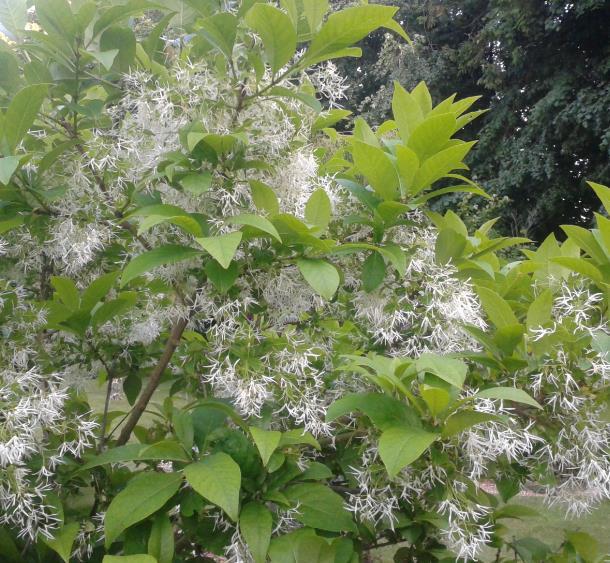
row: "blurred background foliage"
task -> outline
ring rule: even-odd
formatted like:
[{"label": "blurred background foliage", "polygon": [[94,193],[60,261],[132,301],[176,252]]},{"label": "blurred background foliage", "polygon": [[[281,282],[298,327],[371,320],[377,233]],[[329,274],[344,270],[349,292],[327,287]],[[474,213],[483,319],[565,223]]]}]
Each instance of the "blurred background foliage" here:
[{"label": "blurred background foliage", "polygon": [[[504,234],[523,235],[539,241],[565,223],[589,225],[598,205],[591,190],[586,189],[585,178],[608,183],[610,171],[610,1],[606,0],[424,0],[403,0],[398,17],[413,39],[413,46],[407,46],[382,33],[369,37],[364,44],[364,54],[358,65],[348,58],[338,62],[341,72],[350,77],[351,86],[346,106],[374,123],[379,123],[389,116],[393,80],[399,80],[408,90],[424,79],[437,102],[457,91],[463,96],[482,95],[476,109],[491,109],[488,113],[471,124],[467,137],[481,139],[469,157],[473,177],[495,197],[490,204],[480,205],[480,199],[455,196],[443,203],[454,206],[461,200],[461,216],[477,224],[499,214],[502,219],[495,227]],[[347,3],[343,0],[334,0],[337,7]]]}]

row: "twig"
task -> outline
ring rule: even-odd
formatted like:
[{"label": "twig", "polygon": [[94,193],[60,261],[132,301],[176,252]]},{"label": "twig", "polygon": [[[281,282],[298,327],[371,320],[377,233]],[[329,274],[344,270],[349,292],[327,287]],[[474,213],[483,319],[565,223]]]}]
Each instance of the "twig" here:
[{"label": "twig", "polygon": [[98,451],[102,451],[106,442],[106,431],[108,420],[108,414],[110,401],[112,393],[112,386],[114,378],[111,373],[107,373],[107,387],[105,400],[104,407],[101,424],[100,441],[98,447]]},{"label": "twig", "polygon": [[188,322],[188,318],[182,318],[174,324],[162,355],[152,372],[147,385],[140,395],[137,401],[133,407],[128,419],[117,440],[117,447],[127,443],[133,430],[137,424],[159,384],[160,380],[178,345]]}]

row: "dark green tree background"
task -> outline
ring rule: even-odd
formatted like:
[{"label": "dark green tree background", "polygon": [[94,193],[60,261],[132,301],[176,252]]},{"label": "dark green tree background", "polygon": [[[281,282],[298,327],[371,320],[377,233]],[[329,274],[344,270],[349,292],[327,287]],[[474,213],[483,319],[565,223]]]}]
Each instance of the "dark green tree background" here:
[{"label": "dark green tree background", "polygon": [[342,71],[350,77],[352,85],[347,106],[351,109],[360,108],[374,124],[389,114],[393,79],[410,88],[425,79],[437,101],[455,92],[461,96],[482,95],[477,107],[492,110],[472,125],[471,138],[477,136],[481,139],[470,159],[473,175],[495,197],[493,203],[478,212],[479,216],[502,215],[500,230],[523,234],[539,240],[563,223],[588,223],[597,204],[584,179],[609,183],[610,177],[610,0],[404,0],[399,16],[414,40],[414,47],[407,47],[382,34],[371,37],[364,46],[363,59],[355,66],[352,60],[344,60]]}]

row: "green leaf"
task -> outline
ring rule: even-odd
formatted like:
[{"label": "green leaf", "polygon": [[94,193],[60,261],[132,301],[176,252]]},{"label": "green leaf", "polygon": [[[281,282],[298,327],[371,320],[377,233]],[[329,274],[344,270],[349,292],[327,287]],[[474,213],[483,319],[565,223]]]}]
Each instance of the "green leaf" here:
[{"label": "green leaf", "polygon": [[0,551],[6,559],[6,563],[22,563],[23,559],[20,553],[21,550],[17,548],[13,537],[5,527],[0,527]]},{"label": "green leaf", "polygon": [[245,541],[253,558],[255,563],[265,563],[270,542],[273,524],[271,512],[264,506],[256,502],[252,502],[243,507],[239,519],[239,526],[241,534]]},{"label": "green leaf", "polygon": [[0,0],[0,24],[9,32],[14,36],[10,38],[15,40],[15,34],[24,30],[27,20],[27,5],[26,0]]},{"label": "green leaf", "polygon": [[239,215],[230,217],[226,219],[227,224],[249,226],[270,235],[281,243],[282,240],[277,230],[269,220],[263,217],[253,214],[244,213]]},{"label": "green leaf", "polygon": [[266,467],[271,456],[280,444],[282,433],[278,431],[270,431],[254,427],[250,427],[250,432],[255,443],[259,451],[264,466]]},{"label": "green leaf", "polygon": [[206,192],[211,188],[212,178],[210,171],[205,171],[197,174],[190,174],[181,179],[180,183],[186,191],[195,195],[199,195]]},{"label": "green leaf", "polygon": [[55,163],[62,154],[71,148],[75,146],[78,142],[74,140],[70,140],[59,144],[52,149],[46,152],[46,153],[39,163],[37,172],[39,177],[47,170]]},{"label": "green leaf", "polygon": [[299,480],[310,480],[319,481],[327,479],[331,479],[333,476],[333,472],[325,465],[319,462],[311,462],[305,471],[299,476]]},{"label": "green leaf", "polygon": [[272,73],[275,74],[290,61],[296,51],[297,39],[297,33],[289,16],[277,8],[268,4],[257,3],[246,14],[246,23],[259,34],[263,43],[267,60],[271,67]]},{"label": "green leaf", "polygon": [[241,473],[240,468],[230,456],[225,453],[219,452],[205,457],[199,462],[185,466],[184,473],[187,481],[194,490],[209,501],[223,509],[234,522],[238,520],[239,496],[241,484]]},{"label": "green leaf", "polygon": [[365,37],[374,30],[387,24],[396,12],[398,8],[374,5],[367,5],[348,8],[331,14],[311,42],[303,58],[303,64],[311,65],[335,57],[344,50]]},{"label": "green leaf", "polygon": [[141,446],[138,456],[134,459],[141,460],[167,460],[183,462],[188,462],[192,461],[191,458],[183,446],[178,442],[174,440],[163,440],[153,444]]},{"label": "green leaf", "polygon": [[418,427],[393,427],[384,431],[380,438],[378,447],[380,456],[385,466],[390,477],[396,476],[403,468],[417,460],[440,435],[428,432]]},{"label": "green leaf", "polygon": [[18,215],[6,220],[0,222],[0,234],[3,234],[12,230],[24,224],[24,220],[23,216]]},{"label": "green leaf", "polygon": [[234,284],[239,274],[239,268],[236,262],[232,262],[226,270],[216,260],[209,260],[206,264],[204,269],[209,280],[221,294],[225,294]]},{"label": "green leaf", "polygon": [[237,29],[237,18],[233,14],[226,12],[221,12],[203,20],[200,24],[200,28],[199,33],[212,45],[217,48],[224,54],[227,59],[231,60]]},{"label": "green leaf", "polygon": [[408,194],[412,193],[413,183],[416,174],[419,169],[419,160],[414,151],[403,145],[397,145],[396,150],[397,164],[403,193]]},{"label": "green leaf", "polygon": [[604,247],[606,251],[609,255],[609,262],[610,260],[610,219],[603,216],[597,213],[594,213],[596,220],[600,237],[597,238],[599,244]]},{"label": "green leaf", "polygon": [[455,261],[456,259],[461,258],[467,244],[466,238],[449,227],[443,229],[439,230],[435,245],[435,256],[436,262],[440,265],[445,265],[451,260]]},{"label": "green leaf", "polygon": [[376,427],[382,430],[398,426],[415,426],[419,424],[419,419],[413,410],[403,402],[383,393],[359,393],[357,394],[350,394],[332,403],[327,410],[326,421],[331,422],[344,415],[357,411],[364,413],[373,423]]},{"label": "green leaf", "polygon": [[562,229],[571,240],[580,248],[596,261],[602,264],[608,262],[608,258],[596,240],[592,232],[582,227],[571,225],[561,225]]},{"label": "green leaf", "polygon": [[528,394],[524,391],[520,389],[512,387],[495,387],[480,391],[474,395],[474,397],[507,400],[521,403],[533,406],[542,410],[542,406]]},{"label": "green leaf", "polygon": [[445,422],[442,432],[442,436],[446,438],[454,436],[475,425],[491,421],[502,422],[506,422],[503,418],[497,415],[481,412],[469,410],[463,410],[452,414]]},{"label": "green leaf", "polygon": [[[414,129],[410,134],[407,146],[414,151],[422,162],[441,151],[447,144],[452,135],[455,130],[456,124],[456,119],[453,113],[446,113],[427,117],[419,124]],[[414,92],[412,95],[415,98]]]},{"label": "green leaf", "polygon": [[285,490],[285,494],[291,502],[299,505],[299,510],[295,517],[299,521],[304,525],[323,530],[335,532],[349,531],[356,532],[357,529],[349,513],[344,506],[342,497],[323,484],[307,483],[290,486]]},{"label": "green leaf", "polygon": [[148,553],[155,558],[158,563],[172,563],[174,556],[174,532],[172,524],[167,514],[161,513],[154,518],[148,542]]},{"label": "green leaf", "polygon": [[312,34],[316,32],[323,20],[324,16],[328,11],[329,7],[329,0],[309,0],[302,3],[302,10],[308,25],[309,30]]},{"label": "green leaf", "polygon": [[110,70],[119,51],[118,49],[112,49],[107,51],[97,52],[87,52],[92,56],[101,64],[107,69],[105,70]]},{"label": "green leaf", "polygon": [[182,479],[182,475],[178,473],[156,473],[148,472],[137,475],[127,485],[111,502],[106,513],[104,521],[106,546],[109,547],[125,529],[149,516],[161,508],[179,489]]},{"label": "green leaf", "polygon": [[551,321],[551,317],[553,302],[553,295],[550,289],[546,289],[532,302],[528,309],[526,324],[529,329],[534,329],[545,325]]},{"label": "green leaf", "polygon": [[138,397],[142,387],[142,379],[138,374],[134,373],[130,373],[127,377],[123,379],[123,383],[122,385],[124,394],[127,399],[128,403],[133,406]]},{"label": "green leaf", "polygon": [[411,193],[416,194],[428,187],[438,180],[444,177],[453,170],[458,169],[463,167],[462,161],[476,142],[466,142],[451,146],[434,154],[425,160],[421,165],[414,178]]},{"label": "green leaf", "polygon": [[477,287],[476,290],[479,296],[482,306],[492,323],[498,328],[513,325],[518,325],[519,322],[512,310],[510,306],[499,294],[492,290],[484,287]]},{"label": "green leaf", "polygon": [[352,114],[352,112],[348,110],[336,109],[332,109],[322,113],[316,118],[312,126],[312,132],[319,131],[331,127],[340,121]]},{"label": "green leaf", "polygon": [[127,555],[121,556],[109,555],[105,555],[101,563],[158,563],[156,559],[152,555],[142,554],[137,554],[135,555]]},{"label": "green leaf", "polygon": [[132,259],[127,265],[123,271],[121,279],[120,286],[123,287],[132,280],[149,271],[159,266],[171,264],[194,258],[203,254],[199,250],[189,247],[177,245],[164,245],[146,252]]},{"label": "green leaf", "polygon": [[166,222],[170,222],[180,227],[189,234],[196,236],[200,236],[204,234],[201,225],[194,215],[185,211],[181,208],[177,206],[164,204],[155,204],[142,207],[136,210],[128,216],[129,220],[133,217],[142,217],[138,231],[138,236],[154,226]]},{"label": "green leaf", "polygon": [[578,531],[566,531],[566,538],[578,553],[585,561],[590,562],[599,561],[599,544],[596,538],[586,532]]},{"label": "green leaf", "polygon": [[8,184],[13,174],[18,168],[20,162],[20,158],[15,156],[10,156],[6,157],[0,157],[0,183],[6,185]]},{"label": "green leaf", "polygon": [[[22,82],[21,77],[21,73],[17,59],[11,52],[5,51],[0,51],[0,88],[3,88],[7,94],[13,94],[19,90]],[[35,83],[30,81],[31,76],[29,62],[24,67],[24,74],[28,83]],[[2,116],[0,116],[0,147],[2,144]],[[0,0],[0,6],[3,1],[7,0]],[[9,3],[13,0],[8,0]]]},{"label": "green leaf", "polygon": [[570,270],[588,277],[597,282],[604,282],[604,276],[598,268],[587,259],[565,256],[561,256],[559,257],[554,257],[550,258],[551,262],[558,264]]},{"label": "green leaf", "polygon": [[296,262],[301,273],[310,286],[319,294],[327,300],[331,300],[335,294],[339,286],[340,278],[338,271],[333,265],[323,260],[317,259],[298,259]]},{"label": "green leaf", "polygon": [[192,410],[192,415],[194,430],[194,440],[200,451],[204,449],[206,441],[213,431],[225,425],[227,417],[227,413],[215,408],[205,407],[199,407]]},{"label": "green leaf", "polygon": [[36,10],[36,15],[39,23],[46,32],[60,37],[62,41],[72,41],[78,30],[77,23],[71,10],[70,4],[65,0],[38,0],[34,3]]},{"label": "green leaf", "polygon": [[[189,146],[189,150],[191,150],[201,141],[213,149],[217,155],[225,154],[231,152],[237,143],[244,138],[234,134],[209,134],[192,132],[187,134],[187,143]],[[199,139],[195,141],[198,137]]]},{"label": "green leaf", "polygon": [[427,406],[431,414],[435,416],[444,411],[451,401],[451,396],[446,390],[438,387],[433,387],[425,385],[420,385],[420,394]]},{"label": "green leaf", "polygon": [[230,265],[234,257],[242,238],[242,232],[233,232],[224,235],[220,235],[213,237],[200,237],[195,239],[223,268],[227,269]]},{"label": "green leaf", "polygon": [[321,449],[320,445],[310,432],[305,431],[301,429],[293,429],[283,433],[278,447],[282,448],[284,446],[305,444],[310,445],[319,450]]},{"label": "green leaf", "polygon": [[375,290],[384,280],[386,276],[386,268],[384,258],[377,252],[372,252],[366,259],[363,264],[362,271],[362,275],[363,289],[369,293]]},{"label": "green leaf", "polygon": [[323,188],[318,188],[311,195],[305,207],[305,218],[308,223],[317,227],[323,232],[329,225],[331,218],[331,201]]},{"label": "green leaf", "polygon": [[381,148],[380,142],[375,133],[366,121],[366,120],[361,117],[357,117],[354,122],[353,134],[353,138],[366,144],[377,148]]},{"label": "green leaf", "polygon": [[50,282],[55,291],[55,296],[70,310],[75,311],[79,308],[80,298],[79,292],[74,282],[70,279],[66,277],[50,276]]},{"label": "green leaf", "polygon": [[159,6],[144,0],[131,0],[124,4],[114,6],[104,11],[100,17],[96,21],[93,28],[93,37],[95,37],[105,29],[110,26],[119,22],[122,20],[151,8],[158,8]]},{"label": "green leaf", "polygon": [[[23,72],[28,84],[48,84],[53,82],[53,78],[47,66],[40,61],[35,59],[24,65]],[[66,141],[66,143],[75,144],[74,139],[70,141]],[[42,160],[46,159],[49,155],[48,152]]]},{"label": "green leaf", "polygon": [[387,227],[394,225],[398,221],[411,209],[409,205],[395,201],[383,201],[376,207],[375,211],[383,220]]},{"label": "green leaf", "polygon": [[[456,186],[452,186],[431,191],[417,197],[413,202],[413,204],[420,205],[436,197],[452,193],[471,193],[488,199],[492,198],[483,189],[469,185],[460,185]],[[524,239],[522,240],[526,241],[529,239]]]},{"label": "green leaf", "polygon": [[589,181],[587,182],[592,189],[593,189],[605,208],[606,212],[610,215],[610,188],[601,184]]},{"label": "green leaf", "polygon": [[266,211],[270,215],[275,215],[279,213],[279,203],[276,195],[272,188],[271,188],[262,182],[255,180],[251,180],[250,184],[252,199],[257,208],[262,211]]},{"label": "green leaf", "polygon": [[81,528],[78,522],[73,522],[65,525],[54,533],[52,539],[44,539],[44,542],[54,551],[58,554],[65,563],[69,563],[75,538]]},{"label": "green leaf", "polygon": [[16,93],[6,111],[4,123],[4,136],[10,153],[14,152],[17,146],[21,141],[32,125],[45,98],[47,91],[47,85],[41,84],[27,86]]},{"label": "green leaf", "polygon": [[511,475],[505,475],[495,479],[495,483],[501,498],[504,502],[507,502],[521,491],[521,482],[517,475],[513,474]]},{"label": "green leaf", "polygon": [[431,95],[424,81],[420,81],[414,89],[412,90],[411,95],[419,105],[423,112],[424,116],[428,114],[432,111],[432,100]]},{"label": "green leaf", "polygon": [[377,247],[377,251],[385,257],[394,267],[401,276],[405,274],[406,271],[407,259],[405,254],[401,247],[395,244],[385,244],[387,245]]},{"label": "green leaf", "polygon": [[[394,83],[394,92],[392,102],[393,117],[398,126],[401,137],[404,143],[407,143],[412,131],[424,120],[424,115],[420,106],[413,96],[409,93],[396,81]],[[409,149],[408,150],[417,158],[414,152]],[[418,164],[420,159],[417,159]]]},{"label": "green leaf", "polygon": [[274,537],[270,544],[269,555],[272,563],[346,563],[351,560],[338,558],[335,552],[335,546],[329,544],[326,539],[316,535],[314,530],[310,528],[302,528],[292,532],[279,536]]},{"label": "green leaf", "polygon": [[413,44],[409,36],[397,21],[391,19],[382,27],[384,27],[396,33],[410,44]]},{"label": "green leaf", "polygon": [[136,292],[123,292],[115,299],[106,302],[96,309],[91,318],[91,326],[95,328],[102,325],[106,322],[132,308],[136,304],[138,296]]},{"label": "green leaf", "polygon": [[359,170],[367,179],[377,194],[385,200],[395,200],[398,196],[399,178],[395,167],[387,154],[381,149],[359,141],[355,141],[353,148],[353,156],[356,166]]},{"label": "green leaf", "polygon": [[430,373],[449,383],[459,389],[462,389],[468,370],[467,365],[462,361],[452,358],[431,353],[424,353],[415,361],[415,365],[418,372],[425,373]]},{"label": "green leaf", "polygon": [[511,545],[515,552],[524,563],[536,563],[548,560],[547,558],[553,550],[548,545],[537,539],[532,537],[525,537],[513,541]]},{"label": "green leaf", "polygon": [[89,311],[108,294],[110,290],[114,285],[119,275],[120,271],[114,271],[101,276],[92,282],[82,294],[81,302],[80,306],[82,310]]}]

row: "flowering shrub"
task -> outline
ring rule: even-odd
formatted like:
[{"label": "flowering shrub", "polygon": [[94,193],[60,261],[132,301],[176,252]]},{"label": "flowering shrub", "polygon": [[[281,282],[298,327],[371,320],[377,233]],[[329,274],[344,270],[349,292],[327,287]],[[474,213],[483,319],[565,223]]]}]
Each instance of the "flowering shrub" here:
[{"label": "flowering shrub", "polygon": [[[490,235],[492,221],[471,234],[453,211],[441,216],[425,209],[427,200],[454,191],[486,196],[465,174],[464,159],[473,145],[455,135],[482,112],[468,110],[477,100],[448,98],[435,106],[424,83],[409,92],[395,84],[392,119],[375,130],[358,117],[350,134],[339,134],[332,126],[349,115],[340,107],[346,84],[331,60],[360,54],[356,42],[380,27],[408,40],[391,7],[362,5],[328,14],[327,0],[264,2],[186,2],[177,14],[169,11],[140,42],[125,20],[151,6],[135,0],[122,5],[46,0],[36,3],[32,25],[17,1],[0,14],[11,36],[0,53],[4,110],[0,118],[0,319],[3,337],[0,347],[0,552],[7,561],[87,561],[159,563],[208,560],[293,562],[356,561],[371,547],[397,543],[397,561],[477,560],[486,544],[497,550],[497,561],[596,561],[595,541],[583,532],[569,532],[559,554],[535,539],[509,537],[501,519],[528,517],[532,509],[508,501],[527,485],[536,482],[547,498],[577,516],[610,497],[610,427],[607,416],[610,335],[607,324],[610,220],[599,214],[597,230],[565,226],[567,240],[560,244],[552,236],[517,263],[502,259],[501,251],[529,241]],[[105,404],[93,410],[87,402],[96,380],[105,386]],[[592,183],[607,212],[610,208],[610,189]],[[129,401],[127,412],[112,406],[116,397]]]}]

